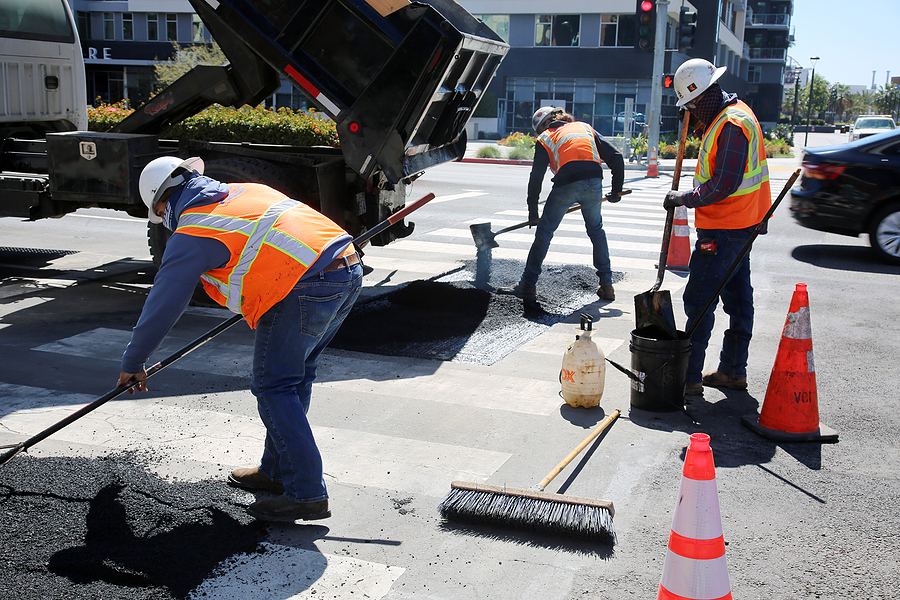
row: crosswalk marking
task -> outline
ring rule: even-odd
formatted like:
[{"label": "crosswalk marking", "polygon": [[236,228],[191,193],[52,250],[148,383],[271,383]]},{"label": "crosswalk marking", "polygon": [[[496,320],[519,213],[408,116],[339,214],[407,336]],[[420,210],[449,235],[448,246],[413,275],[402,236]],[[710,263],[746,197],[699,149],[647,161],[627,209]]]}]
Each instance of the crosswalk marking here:
[{"label": "crosswalk marking", "polygon": [[[608,239],[608,246],[611,250],[636,251],[659,252],[660,242],[651,243],[622,241]],[[552,244],[560,246],[572,246],[584,248],[592,248],[592,243],[586,234],[580,237],[554,236]],[[456,229],[441,229],[429,233],[429,235],[469,239],[473,239],[470,230]],[[503,239],[513,242],[526,243],[530,244],[534,239],[534,234],[510,232],[503,234]],[[637,235],[645,236],[644,231]],[[609,239],[611,232],[606,232]],[[653,237],[647,233],[645,237]]]},{"label": "crosswalk marking", "polygon": [[216,575],[205,581],[191,592],[188,600],[244,600],[248,598],[290,600],[305,598],[351,598],[355,597],[378,600],[386,595],[406,569],[353,558],[300,549],[266,542],[262,544],[262,551],[233,556],[222,562],[216,569]]},{"label": "crosswalk marking", "polygon": [[487,192],[484,192],[476,190],[472,190],[466,192],[455,194],[436,197],[429,202],[431,204],[439,203],[467,198],[476,197],[487,195]]},{"label": "crosswalk marking", "polygon": [[[235,414],[164,405],[160,400],[129,399],[109,402],[54,434],[53,440],[113,450],[148,450],[152,459],[151,470],[163,476],[172,472],[185,459],[208,465],[207,474],[257,463],[265,441],[265,429],[259,419]],[[312,429],[323,458],[326,479],[344,484],[364,485],[435,497],[445,495],[448,482],[457,479],[483,483],[510,458],[510,454],[455,445],[314,425]],[[0,383],[0,397],[27,397],[29,406],[1,417],[0,424],[7,433],[30,436],[42,431],[95,399],[84,395],[52,396],[40,388]],[[201,401],[197,395],[182,395],[181,399],[188,403]],[[228,393],[220,393],[220,398],[227,398]],[[77,404],[59,404],[63,400]],[[248,392],[232,392],[243,396]]]}]

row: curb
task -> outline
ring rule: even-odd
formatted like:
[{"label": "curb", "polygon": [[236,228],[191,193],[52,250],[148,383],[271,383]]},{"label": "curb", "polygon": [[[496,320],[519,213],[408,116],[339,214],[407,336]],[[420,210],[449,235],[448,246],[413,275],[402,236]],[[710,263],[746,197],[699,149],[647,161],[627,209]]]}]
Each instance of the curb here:
[{"label": "curb", "polygon": [[[463,158],[458,162],[471,163],[522,166],[531,166],[534,162],[530,160],[489,159],[483,158]],[[625,171],[647,171],[647,165],[640,165],[625,163]],[[673,171],[674,167],[662,164],[658,164],[658,171]]]}]

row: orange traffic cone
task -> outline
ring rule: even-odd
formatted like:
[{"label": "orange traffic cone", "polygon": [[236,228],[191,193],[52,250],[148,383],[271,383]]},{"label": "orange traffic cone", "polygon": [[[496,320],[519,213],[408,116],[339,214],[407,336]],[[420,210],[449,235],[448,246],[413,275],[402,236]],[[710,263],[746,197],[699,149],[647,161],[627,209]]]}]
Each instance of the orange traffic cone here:
[{"label": "orange traffic cone", "polygon": [[647,177],[658,177],[658,169],[657,150],[654,148],[650,148],[648,154],[648,162]]},{"label": "orange traffic cone", "polygon": [[821,424],[819,420],[815,371],[812,346],[808,293],[806,284],[798,283],[794,292],[760,415],[750,415],[742,417],[742,422],[757,433],[771,440],[788,442],[805,441],[837,442],[838,438],[837,432]]},{"label": "orange traffic cone", "polygon": [[674,271],[689,272],[689,262],[691,254],[690,243],[690,230],[687,217],[687,209],[683,206],[677,206],[675,209],[672,234],[668,251],[666,269]]},{"label": "orange traffic cone", "polygon": [[657,600],[723,600],[732,598],[725,556],[725,545],[717,494],[713,456],[709,445],[710,437],[703,433],[691,434],[683,469],[683,475],[675,510],[661,582],[658,591]]}]

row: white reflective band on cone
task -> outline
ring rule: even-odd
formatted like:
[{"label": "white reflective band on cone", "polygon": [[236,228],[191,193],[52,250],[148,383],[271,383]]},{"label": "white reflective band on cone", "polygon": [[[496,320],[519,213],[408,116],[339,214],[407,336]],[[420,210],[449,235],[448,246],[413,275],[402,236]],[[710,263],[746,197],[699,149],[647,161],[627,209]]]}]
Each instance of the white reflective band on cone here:
[{"label": "white reflective band on cone", "polygon": [[668,550],[662,580],[660,585],[672,594],[694,600],[717,600],[728,596],[731,591],[727,571],[725,556],[715,559],[708,560],[686,559]]},{"label": "white reflective band on cone", "polygon": [[690,539],[703,540],[715,539],[723,535],[716,485],[716,480],[693,480],[684,477],[679,492],[676,513],[673,520],[672,530],[679,535]]}]

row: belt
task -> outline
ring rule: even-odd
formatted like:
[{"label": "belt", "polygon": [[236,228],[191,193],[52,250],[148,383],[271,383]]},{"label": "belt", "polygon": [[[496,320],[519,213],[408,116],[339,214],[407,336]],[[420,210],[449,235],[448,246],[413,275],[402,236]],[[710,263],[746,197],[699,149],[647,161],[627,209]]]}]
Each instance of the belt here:
[{"label": "belt", "polygon": [[357,252],[344,257],[337,258],[333,261],[320,272],[327,273],[343,268],[348,268],[360,262],[360,258]]}]

